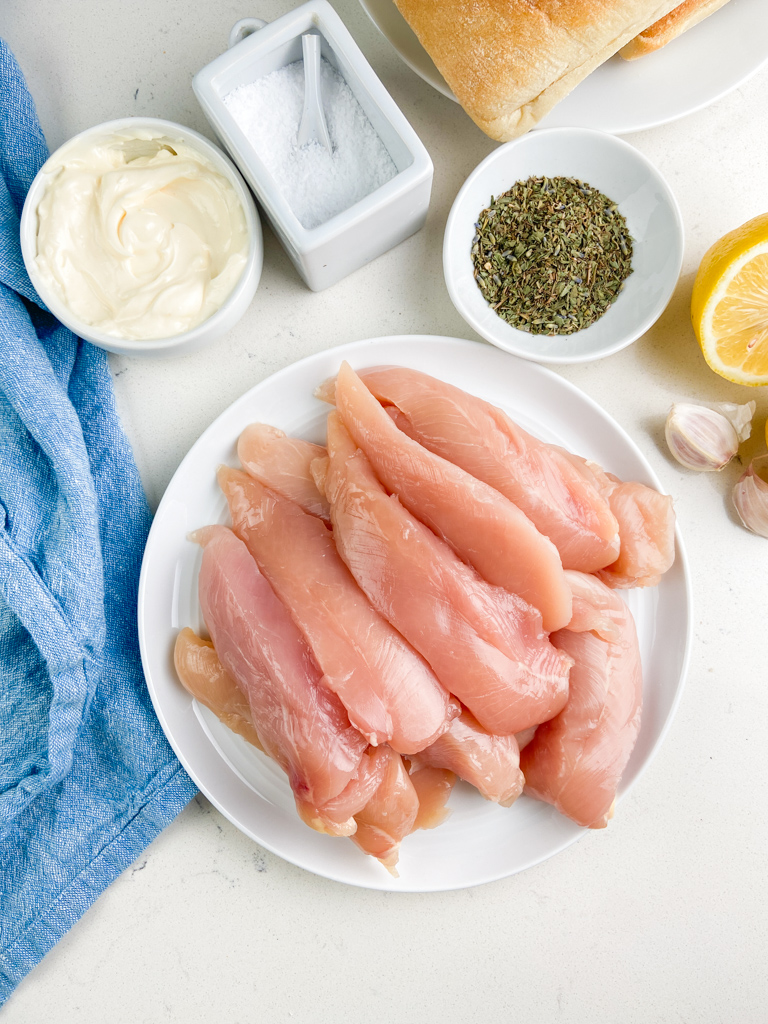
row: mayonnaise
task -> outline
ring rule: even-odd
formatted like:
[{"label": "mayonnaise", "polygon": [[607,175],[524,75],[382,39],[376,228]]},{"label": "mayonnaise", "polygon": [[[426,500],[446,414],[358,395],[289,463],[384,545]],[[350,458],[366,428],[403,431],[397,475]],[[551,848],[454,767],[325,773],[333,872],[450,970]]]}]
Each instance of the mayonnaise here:
[{"label": "mayonnaise", "polygon": [[44,165],[48,183],[37,209],[38,222],[36,267],[43,281],[78,320],[110,336],[145,340],[171,337],[195,327],[215,312],[232,292],[245,267],[249,240],[243,207],[233,187],[200,150],[185,142],[148,131],[89,137],[64,147]]}]

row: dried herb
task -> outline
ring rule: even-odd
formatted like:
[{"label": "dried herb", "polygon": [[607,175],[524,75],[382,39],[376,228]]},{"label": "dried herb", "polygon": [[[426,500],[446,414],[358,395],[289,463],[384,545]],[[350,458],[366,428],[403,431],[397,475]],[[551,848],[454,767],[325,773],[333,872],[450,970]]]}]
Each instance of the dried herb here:
[{"label": "dried herb", "polygon": [[479,216],[471,249],[475,278],[484,297],[501,318],[520,331],[551,336],[570,334],[593,325],[616,299],[623,282],[631,272],[632,242],[625,220],[614,202],[592,187],[576,179],[560,177],[530,177],[496,198]]}]

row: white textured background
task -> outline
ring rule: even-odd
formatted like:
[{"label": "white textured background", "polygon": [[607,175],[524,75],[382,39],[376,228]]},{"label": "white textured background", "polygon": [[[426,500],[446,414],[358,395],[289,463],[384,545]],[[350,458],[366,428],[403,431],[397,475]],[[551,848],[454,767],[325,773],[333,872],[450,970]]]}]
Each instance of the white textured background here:
[{"label": "white textured background", "polygon": [[[600,363],[560,371],[605,407],[635,439],[674,498],[693,570],[696,638],[686,691],[666,744],[607,830],[589,835],[547,863],[504,881],[456,893],[415,896],[357,890],[312,876],[257,848],[199,796],[108,890],[12,996],[2,1015],[7,1024],[262,1022],[320,1024],[367,1020],[422,1024],[512,1021],[614,1024],[768,1021],[766,855],[768,542],[745,533],[729,510],[726,497],[741,470],[736,463],[717,476],[690,475],[669,460],[663,447],[663,419],[674,399],[758,401],[754,438],[742,448],[745,456],[762,451],[768,396],[728,384],[706,369],[687,318],[693,276],[704,250],[725,231],[768,208],[768,70],[707,110],[629,139],[665,173],[681,205],[687,233],[684,271],[673,302],[655,328],[628,350]],[[253,384],[298,358],[339,343],[385,334],[426,333],[473,337],[449,301],[442,279],[441,240],[449,207],[465,176],[494,146],[461,112],[403,65],[354,0],[336,0],[335,6],[376,71],[429,149],[436,168],[432,204],[424,231],[321,295],[306,290],[267,227],[264,272],[256,299],[243,321],[214,347],[188,358],[159,362],[113,357],[117,397],[150,499],[156,505],[181,458],[210,421]],[[225,48],[230,25],[245,15],[273,19],[293,6],[285,0],[262,0],[255,6],[219,1],[3,0],[0,29],[27,75],[51,149],[86,126],[132,113],[171,118],[211,135],[190,88],[192,75]]]}]

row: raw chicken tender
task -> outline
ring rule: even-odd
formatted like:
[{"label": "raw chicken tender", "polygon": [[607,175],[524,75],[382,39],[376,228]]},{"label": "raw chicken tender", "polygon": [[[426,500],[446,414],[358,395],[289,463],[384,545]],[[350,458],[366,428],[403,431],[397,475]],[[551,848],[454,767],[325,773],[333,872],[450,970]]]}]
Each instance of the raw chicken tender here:
[{"label": "raw chicken tender", "polygon": [[295,502],[304,510],[329,522],[328,503],[318,490],[310,472],[310,465],[315,459],[326,456],[326,448],[301,439],[287,436],[282,430],[265,424],[255,423],[248,426],[241,434],[237,446],[238,456],[246,472],[262,484],[286,498]]},{"label": "raw chicken tender", "polygon": [[362,371],[359,376],[377,399],[384,403],[397,426],[423,446],[496,489],[513,502],[558,549],[564,567],[590,572],[614,562],[619,552],[619,527],[606,499],[574,468],[560,447],[540,441],[518,426],[506,413],[483,400],[427,374],[409,368],[393,367]]},{"label": "raw chicken tender", "polygon": [[442,537],[488,581],[521,596],[541,612],[546,630],[563,627],[571,617],[571,595],[564,578],[560,557],[553,543],[542,535],[520,509],[497,491],[460,468],[432,453],[400,430],[346,362],[341,365],[335,386],[335,399],[338,411],[355,443],[365,452],[377,477],[389,492],[396,494],[407,510]]},{"label": "raw chicken tender", "polygon": [[520,767],[520,755],[515,735],[504,736],[488,734],[468,711],[463,710],[461,716],[452,723],[450,729],[432,745],[412,760],[416,768],[422,765],[449,769],[465,781],[476,787],[484,797],[505,807],[509,807],[522,793],[524,780]]},{"label": "raw chicken tender", "polygon": [[519,750],[521,751],[531,742],[538,726],[532,726],[515,734],[515,737],[517,741]]},{"label": "raw chicken tender", "polygon": [[370,801],[383,780],[388,762],[377,753],[390,748],[382,747],[368,747],[361,760],[357,775],[338,796],[328,801],[319,808],[309,803],[297,801],[297,809],[300,816],[305,823],[317,831],[336,836],[351,836],[356,832],[357,824],[354,818]]},{"label": "raw chicken tender", "polygon": [[[253,722],[250,705],[237,684],[223,667],[212,643],[200,638],[190,628],[185,628],[178,635],[174,651],[174,661],[180,680],[191,695],[210,709],[230,729],[264,752]],[[361,760],[356,777],[351,779],[339,795],[326,802],[319,809],[296,794],[297,810],[304,821],[314,829],[332,835],[350,835],[357,828],[352,816],[363,808],[383,779],[384,765],[372,764],[368,753],[377,748],[368,748]]]},{"label": "raw chicken tender", "polygon": [[614,642],[620,642],[624,628],[626,608],[623,602],[617,602],[616,596],[604,586],[598,585],[595,576],[573,571],[566,571],[566,576],[573,595],[573,616],[566,629],[572,632],[584,632],[591,631],[604,640]]},{"label": "raw chicken tender", "polygon": [[199,598],[205,621],[223,668],[248,696],[253,720],[264,750],[285,769],[297,802],[318,808],[339,795],[356,776],[367,744],[361,735],[353,728],[339,699],[327,689],[311,652],[289,614],[261,573],[244,544],[227,527],[217,526],[198,531],[194,538],[204,545],[199,581]]},{"label": "raw chicken tender", "polygon": [[185,689],[200,703],[206,706],[230,729],[258,748],[264,750],[254,725],[249,701],[232,677],[225,671],[211,642],[198,637],[188,626],[178,634],[174,649],[174,662],[177,674]]},{"label": "raw chicken tender", "polygon": [[608,502],[619,525],[620,551],[617,559],[611,564],[599,570],[597,574],[604,583],[615,589],[655,586],[675,560],[675,517],[671,497],[643,484],[632,481],[623,482],[594,463],[568,453],[571,463],[587,478],[592,481]]},{"label": "raw chicken tender", "polygon": [[538,612],[519,597],[487,583],[457,557],[450,547],[404,509],[395,495],[388,495],[376,478],[364,452],[356,448],[337,413],[331,413],[328,424],[329,465],[325,482],[338,551],[375,608],[384,615],[429,662],[443,686],[468,706],[487,731],[502,734],[514,733],[552,717],[562,708],[567,697],[570,660],[549,644]]},{"label": "raw chicken tender", "polygon": [[[453,787],[455,776],[452,772],[435,768],[425,768],[406,778],[399,757],[387,746],[368,748],[362,758],[357,777],[351,780],[339,795],[324,804],[321,811],[308,802],[298,800],[297,805],[301,818],[316,830],[336,835],[352,831],[344,827],[351,817],[357,816],[355,841],[364,852],[380,857],[389,870],[393,871],[398,858],[399,843],[406,834],[420,828],[432,828],[441,823],[449,813],[445,806]],[[178,675],[187,690],[198,700],[212,710],[223,723],[258,748],[263,750],[252,720],[250,705],[235,681],[226,673],[211,642],[202,639],[185,627],[177,638],[174,655]]]},{"label": "raw chicken tender", "polygon": [[655,586],[673,563],[675,554],[675,516],[670,497],[642,484],[634,482],[619,482],[610,490],[609,503],[620,525],[621,549],[617,561],[596,573],[609,587],[620,589]]},{"label": "raw chicken tender", "polygon": [[[560,714],[537,729],[533,739],[521,754],[521,766],[526,779],[525,792],[552,805],[582,826],[604,828],[612,813],[617,787],[630,756],[640,727],[642,692],[641,663],[634,621],[629,610],[619,596],[593,576],[582,576],[574,586],[581,605],[592,592],[596,619],[591,627],[605,633],[606,611],[610,610],[610,631],[616,634],[608,641],[593,631],[576,632],[568,628],[553,634],[551,642],[574,658],[568,701]],[[580,607],[575,626],[581,629],[589,623]]]},{"label": "raw chicken tender", "polygon": [[347,710],[351,721],[371,744],[388,743],[400,753],[413,754],[439,737],[459,710],[427,664],[402,637],[371,605],[340,558],[332,536],[323,522],[239,471],[222,466],[218,478],[227,499],[235,529],[288,609],[312,650],[324,674],[323,683],[336,693]]},{"label": "raw chicken tender", "polygon": [[456,774],[449,770],[430,766],[417,767],[411,766],[410,778],[418,797],[419,803],[418,813],[413,826],[413,831],[420,829],[432,829],[442,823],[450,814],[450,810],[446,805],[456,781]]},{"label": "raw chicken tender", "polygon": [[383,745],[374,755],[385,763],[382,781],[362,811],[355,815],[357,830],[351,838],[364,852],[377,858],[395,877],[401,840],[414,830],[419,808],[418,797],[401,757],[390,748]]}]

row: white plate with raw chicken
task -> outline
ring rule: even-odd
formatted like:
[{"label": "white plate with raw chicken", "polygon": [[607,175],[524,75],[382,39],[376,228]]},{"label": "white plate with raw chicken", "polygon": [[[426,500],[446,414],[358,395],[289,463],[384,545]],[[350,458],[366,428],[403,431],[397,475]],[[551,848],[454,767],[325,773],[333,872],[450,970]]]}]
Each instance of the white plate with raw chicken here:
[{"label": "white plate with raw chicken", "polygon": [[[331,879],[367,887],[400,891],[432,891],[466,887],[504,877],[547,859],[577,839],[585,831],[550,806],[523,795],[509,809],[490,802],[465,783],[458,782],[449,799],[450,817],[437,828],[415,832],[402,842],[396,878],[344,838],[317,834],[299,819],[289,784],[281,768],[189,696],[174,672],[173,649],[179,631],[186,626],[205,635],[197,588],[202,549],[187,539],[189,533],[205,525],[230,522],[226,502],[215,478],[219,464],[237,465],[236,443],[244,428],[254,422],[268,423],[292,435],[323,444],[329,407],[314,396],[315,389],[347,360],[355,370],[389,363],[426,372],[500,407],[529,433],[597,463],[618,476],[662,489],[643,456],[622,429],[587,396],[548,370],[476,343],[443,337],[402,336],[363,341],[318,354],[286,368],[249,391],[212,424],[182,461],[159,507],[146,548],[139,593],[139,630],[144,668],[157,715],[179,759],[204,794],[244,833],[290,862]],[[623,797],[653,756],[671,721],[685,677],[691,632],[690,591],[684,552],[677,533],[675,562],[656,587],[621,591],[635,619],[644,675],[642,727],[618,790]],[[632,809],[620,804],[613,827]]]}]

